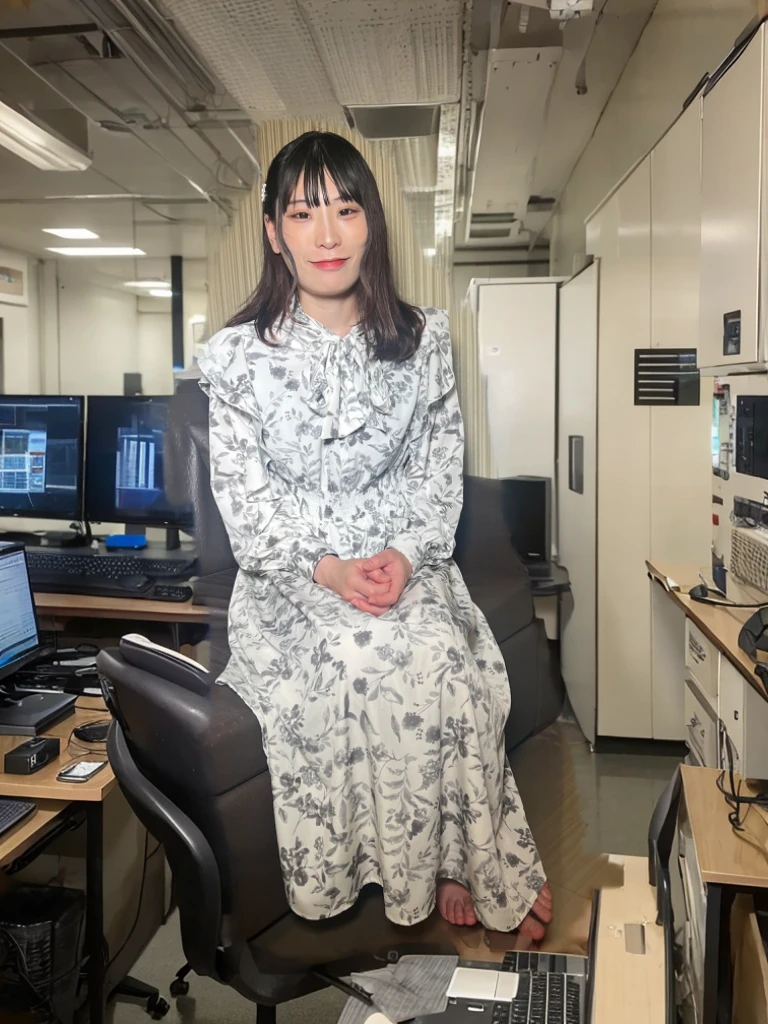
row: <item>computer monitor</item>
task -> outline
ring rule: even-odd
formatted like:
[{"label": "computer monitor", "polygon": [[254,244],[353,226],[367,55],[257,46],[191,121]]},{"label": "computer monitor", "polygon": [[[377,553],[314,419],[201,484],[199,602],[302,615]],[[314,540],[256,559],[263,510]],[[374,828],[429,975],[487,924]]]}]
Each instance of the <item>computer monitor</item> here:
[{"label": "computer monitor", "polygon": [[14,544],[0,545],[0,734],[34,735],[73,711],[76,696],[56,693],[25,692],[16,688],[13,677],[22,667],[38,658],[42,649],[39,634],[36,611],[29,578],[25,552],[22,546]]},{"label": "computer monitor", "polygon": [[38,656],[41,648],[36,611],[30,583],[24,550],[20,545],[0,545],[0,683]]},{"label": "computer monitor", "polygon": [[87,401],[85,515],[88,522],[108,522],[182,529],[193,526],[193,506],[174,504],[167,495],[164,483],[164,449],[170,396],[90,396]]},{"label": "computer monitor", "polygon": [[74,396],[4,396],[0,397],[0,516],[72,520],[82,519],[83,443],[84,398]]}]

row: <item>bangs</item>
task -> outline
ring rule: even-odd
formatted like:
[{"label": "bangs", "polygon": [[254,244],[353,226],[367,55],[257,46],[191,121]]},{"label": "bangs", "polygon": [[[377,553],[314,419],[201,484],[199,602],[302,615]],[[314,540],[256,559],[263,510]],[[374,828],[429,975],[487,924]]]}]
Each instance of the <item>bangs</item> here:
[{"label": "bangs", "polygon": [[[279,204],[283,212],[294,198],[305,199],[310,207],[319,207],[322,203],[328,206],[330,202],[326,180],[326,173],[337,187],[340,198],[346,202],[354,202],[365,207],[363,183],[359,171],[342,147],[337,147],[316,139],[308,139],[304,145],[297,146],[286,162],[281,184]],[[304,196],[294,196],[303,172]]]}]

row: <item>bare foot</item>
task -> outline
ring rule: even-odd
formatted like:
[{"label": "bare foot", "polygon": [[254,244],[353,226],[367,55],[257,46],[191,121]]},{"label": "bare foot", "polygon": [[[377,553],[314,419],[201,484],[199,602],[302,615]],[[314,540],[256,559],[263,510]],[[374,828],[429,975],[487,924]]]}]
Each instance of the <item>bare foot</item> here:
[{"label": "bare foot", "polygon": [[552,921],[552,910],[553,902],[552,895],[549,885],[545,883],[529,913],[517,927],[520,934],[529,936],[533,941],[538,942],[542,941],[546,933],[546,926]]},{"label": "bare foot", "polygon": [[458,882],[448,879],[438,879],[437,884],[437,905],[440,913],[449,923],[460,926],[474,926],[478,922],[469,890]]}]

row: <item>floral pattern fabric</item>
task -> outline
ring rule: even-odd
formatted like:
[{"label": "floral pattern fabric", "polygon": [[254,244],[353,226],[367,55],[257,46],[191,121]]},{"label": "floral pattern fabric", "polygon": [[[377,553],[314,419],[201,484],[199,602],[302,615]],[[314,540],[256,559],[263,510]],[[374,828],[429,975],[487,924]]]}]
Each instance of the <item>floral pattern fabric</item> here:
[{"label": "floral pattern fabric", "polygon": [[[219,681],[232,687],[259,718],[272,782],[276,827],[288,900],[294,912],[308,919],[328,918],[352,906],[364,884],[381,884],[388,918],[401,925],[416,924],[432,912],[438,878],[453,878],[470,888],[480,920],[490,929],[511,930],[526,916],[545,880],[504,749],[504,725],[511,706],[509,684],[502,657],[483,614],[474,606],[452,554],[462,498],[463,429],[452,367],[448,319],[442,311],[425,310],[426,326],[419,350],[404,363],[379,362],[371,357],[361,328],[340,339],[297,307],[267,346],[250,325],[224,329],[210,340],[200,366],[210,399],[211,483],[240,567],[230,606],[231,659]],[[360,611],[312,580],[316,563],[327,553],[343,558],[368,557],[390,546],[405,554],[415,570],[398,603],[379,618]]]}]

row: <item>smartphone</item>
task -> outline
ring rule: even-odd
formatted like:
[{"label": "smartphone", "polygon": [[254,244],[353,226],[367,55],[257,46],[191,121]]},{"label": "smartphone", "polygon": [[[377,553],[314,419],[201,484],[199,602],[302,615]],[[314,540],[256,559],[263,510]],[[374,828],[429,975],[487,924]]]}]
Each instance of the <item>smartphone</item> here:
[{"label": "smartphone", "polygon": [[87,781],[107,765],[106,759],[101,761],[83,760],[70,765],[60,771],[56,776],[57,781],[81,783]]}]

